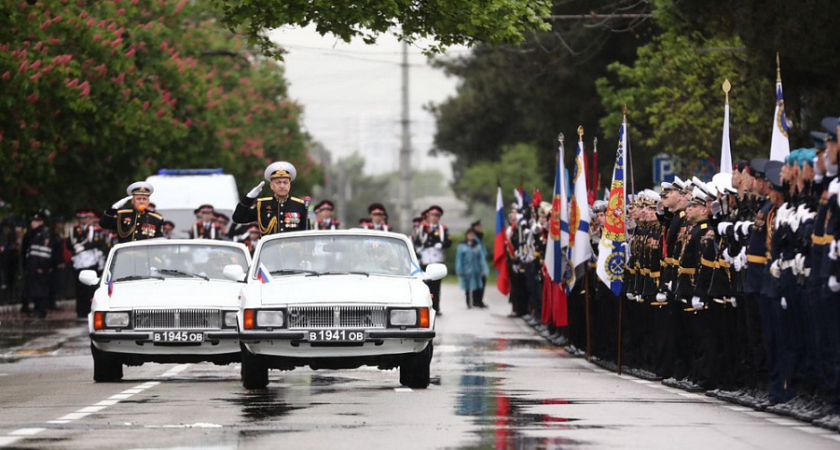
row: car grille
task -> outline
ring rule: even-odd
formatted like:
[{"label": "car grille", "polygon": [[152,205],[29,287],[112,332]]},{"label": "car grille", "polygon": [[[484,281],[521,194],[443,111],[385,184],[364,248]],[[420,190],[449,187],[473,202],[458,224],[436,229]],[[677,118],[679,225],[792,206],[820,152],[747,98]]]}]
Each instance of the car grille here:
[{"label": "car grille", "polygon": [[288,307],[288,328],[293,329],[349,328],[386,328],[386,307],[354,306],[326,307],[304,306],[306,307]]},{"label": "car grille", "polygon": [[222,318],[221,311],[217,309],[145,309],[134,311],[134,329],[220,329],[222,322]]}]

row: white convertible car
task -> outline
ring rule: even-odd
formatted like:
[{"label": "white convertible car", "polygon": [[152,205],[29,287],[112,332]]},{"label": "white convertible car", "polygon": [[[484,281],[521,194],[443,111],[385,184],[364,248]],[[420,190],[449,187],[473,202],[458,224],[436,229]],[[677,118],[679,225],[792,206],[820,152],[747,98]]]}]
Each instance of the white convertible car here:
[{"label": "white convertible car", "polygon": [[251,269],[246,273],[237,265],[225,267],[229,279],[245,281],[238,323],[240,341],[243,345],[241,373],[244,387],[250,389],[264,388],[268,383],[268,368],[288,370],[303,366],[315,369],[344,369],[370,365],[385,369],[400,368],[400,384],[414,388],[427,388],[429,381],[435,331],[435,316],[428,288],[423,281],[440,279],[446,276],[446,265],[430,264],[425,272],[421,271],[410,240],[402,234],[361,230],[311,231],[280,234],[263,238],[257,247]]},{"label": "white convertible car", "polygon": [[210,240],[175,240],[156,239],[116,245],[111,251],[101,281],[95,271],[82,271],[79,276],[81,283],[100,286],[95,292],[88,320],[95,381],[116,381],[123,377],[123,365],[135,366],[148,362],[166,363],[209,362],[224,364],[239,361],[241,354],[236,325],[241,285],[226,278],[223,269],[234,266],[246,271],[250,264],[250,254],[243,244]]}]

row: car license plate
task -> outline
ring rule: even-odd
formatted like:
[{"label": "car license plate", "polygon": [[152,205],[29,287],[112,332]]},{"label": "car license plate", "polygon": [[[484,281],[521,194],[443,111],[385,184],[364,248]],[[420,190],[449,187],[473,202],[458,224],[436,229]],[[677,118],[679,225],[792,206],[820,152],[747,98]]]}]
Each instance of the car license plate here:
[{"label": "car license plate", "polygon": [[173,331],[166,331],[162,332],[153,332],[153,342],[178,343],[200,343],[204,341],[204,334],[201,332]]},{"label": "car license plate", "polygon": [[326,330],[309,331],[309,342],[364,342],[365,338],[365,334],[364,331],[354,331],[337,329],[335,330],[326,329]]}]

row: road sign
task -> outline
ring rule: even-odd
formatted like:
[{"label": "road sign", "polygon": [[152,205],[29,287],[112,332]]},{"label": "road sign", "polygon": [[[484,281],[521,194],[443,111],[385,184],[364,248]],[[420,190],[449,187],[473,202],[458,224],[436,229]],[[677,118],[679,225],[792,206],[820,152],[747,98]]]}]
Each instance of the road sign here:
[{"label": "road sign", "polygon": [[653,181],[654,185],[658,185],[663,182],[672,182],[675,176],[674,169],[674,163],[670,155],[660,154],[653,157]]}]

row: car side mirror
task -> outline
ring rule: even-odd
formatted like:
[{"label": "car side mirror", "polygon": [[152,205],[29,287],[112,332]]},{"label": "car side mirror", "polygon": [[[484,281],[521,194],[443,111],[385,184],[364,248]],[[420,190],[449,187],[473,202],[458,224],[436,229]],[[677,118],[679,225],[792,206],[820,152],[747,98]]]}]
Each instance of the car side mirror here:
[{"label": "car side mirror", "polygon": [[225,278],[231,281],[244,282],[246,274],[242,267],[239,265],[234,264],[232,265],[226,265],[223,269],[223,274]]},{"label": "car side mirror", "polygon": [[434,263],[428,265],[424,274],[423,279],[427,281],[431,281],[438,280],[442,279],[447,276],[448,272],[447,266],[443,264],[438,263]]},{"label": "car side mirror", "polygon": [[82,270],[79,274],[78,278],[81,283],[88,286],[92,286],[96,285],[101,281],[97,274],[95,270]]}]

